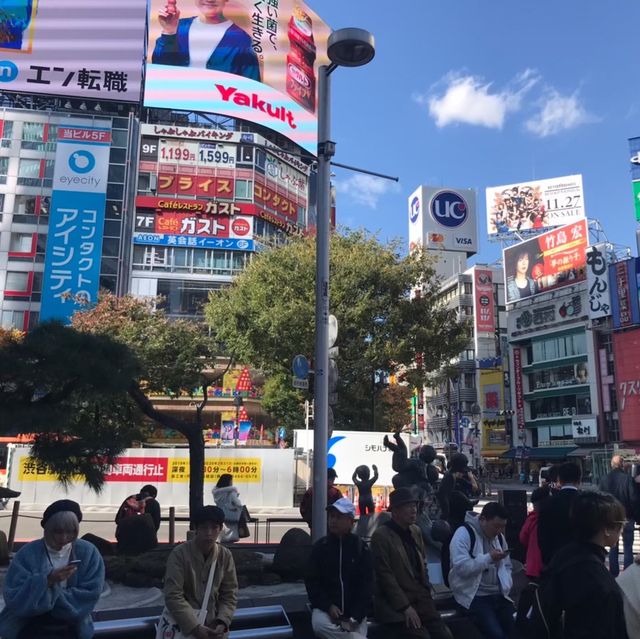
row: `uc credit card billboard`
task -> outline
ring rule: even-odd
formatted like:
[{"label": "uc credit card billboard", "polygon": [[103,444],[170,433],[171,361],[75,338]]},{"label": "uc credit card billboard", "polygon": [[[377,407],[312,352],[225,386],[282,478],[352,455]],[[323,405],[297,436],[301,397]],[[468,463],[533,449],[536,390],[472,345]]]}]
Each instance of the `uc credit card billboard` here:
[{"label": "uc credit card billboard", "polygon": [[144,58],[144,43],[146,0],[140,0],[22,0],[3,0],[0,4],[0,91],[40,94],[98,100],[115,100],[123,102],[138,102],[141,94],[142,66]]},{"label": "uc credit card billboard", "polygon": [[586,252],[588,245],[588,232],[587,221],[583,220],[540,235],[536,237],[504,249],[504,262],[506,290],[506,302],[510,304],[535,295],[586,280]]},{"label": "uc credit card billboard", "polygon": [[410,251],[422,244],[426,248],[464,252],[469,256],[477,253],[476,195],[474,190],[445,187],[440,188],[425,186],[421,186],[408,198],[409,218],[409,229]]},{"label": "uc credit card billboard", "polygon": [[150,0],[149,35],[144,101],[145,106],[215,113],[250,121],[279,132],[315,155],[317,146],[317,75],[319,65],[327,64],[326,47],[331,30],[308,6],[295,0]]}]

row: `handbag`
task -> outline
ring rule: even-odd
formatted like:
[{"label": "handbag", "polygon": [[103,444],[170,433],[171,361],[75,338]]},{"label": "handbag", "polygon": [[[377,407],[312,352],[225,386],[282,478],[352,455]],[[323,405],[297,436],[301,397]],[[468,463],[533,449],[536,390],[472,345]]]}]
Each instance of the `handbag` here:
[{"label": "handbag", "polygon": [[[155,639],[189,639],[180,629],[173,616],[165,605],[156,627]],[[202,604],[197,616],[198,624],[204,625],[207,614],[207,606],[210,596],[212,588],[214,574],[217,562],[217,555],[213,561],[209,573],[206,589]]]},{"label": "handbag", "polygon": [[250,536],[250,531],[248,525],[251,518],[247,508],[243,504],[238,523],[238,530],[239,538],[246,538]]}]

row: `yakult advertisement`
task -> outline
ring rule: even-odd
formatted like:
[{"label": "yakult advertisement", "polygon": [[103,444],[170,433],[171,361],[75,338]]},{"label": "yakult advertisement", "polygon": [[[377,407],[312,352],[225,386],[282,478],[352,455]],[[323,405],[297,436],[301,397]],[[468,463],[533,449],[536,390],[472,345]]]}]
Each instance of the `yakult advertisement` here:
[{"label": "yakult advertisement", "polygon": [[312,153],[316,154],[317,138],[317,77],[319,65],[327,64],[326,47],[331,30],[317,15],[303,3],[292,0],[150,0],[148,56],[144,100],[144,106],[217,113],[254,122],[281,133]]}]

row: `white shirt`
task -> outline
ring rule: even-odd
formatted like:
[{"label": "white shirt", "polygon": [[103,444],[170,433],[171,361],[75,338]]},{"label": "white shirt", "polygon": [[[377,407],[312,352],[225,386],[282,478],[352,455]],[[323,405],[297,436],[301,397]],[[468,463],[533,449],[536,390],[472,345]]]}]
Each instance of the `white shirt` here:
[{"label": "white shirt", "polygon": [[[52,565],[52,570],[56,570],[68,565],[72,548],[72,543],[68,543],[59,550],[52,549],[47,543],[46,545],[46,549]],[[60,583],[63,588],[67,586],[67,581],[65,580]]]},{"label": "white shirt", "polygon": [[221,23],[214,24],[202,22],[200,18],[196,18],[191,24],[188,37],[190,62],[189,66],[206,68],[207,63],[213,52],[222,39],[226,31],[233,23],[229,19]]}]

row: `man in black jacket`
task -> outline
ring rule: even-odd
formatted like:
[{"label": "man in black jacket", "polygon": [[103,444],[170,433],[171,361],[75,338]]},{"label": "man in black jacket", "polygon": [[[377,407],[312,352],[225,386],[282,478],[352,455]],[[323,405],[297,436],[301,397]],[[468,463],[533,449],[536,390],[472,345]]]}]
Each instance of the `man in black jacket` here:
[{"label": "man in black jacket", "polygon": [[[614,455],[611,460],[612,469],[601,481],[599,487],[601,491],[613,495],[625,507],[626,522],[622,530],[622,537],[624,545],[624,568],[629,567],[633,562],[633,547],[635,522],[638,515],[638,486],[628,473],[624,471],[624,459],[619,455]],[[619,543],[609,549],[609,567],[611,574],[616,578],[619,574]]]},{"label": "man in black jacket", "polygon": [[578,494],[582,475],[580,466],[572,462],[566,462],[558,466],[558,484],[561,489],[549,499],[545,500],[540,508],[538,526],[538,540],[544,566],[548,566],[557,551],[572,541],[574,537],[573,527],[570,518],[570,513],[572,502]]},{"label": "man in black jacket", "polygon": [[348,498],[340,498],[328,507],[328,535],[314,544],[311,555],[305,583],[312,609],[312,625],[315,636],[321,639],[343,639],[347,637],[355,639],[365,639],[367,632],[367,611],[371,602],[373,578],[373,566],[370,552],[361,539],[351,532],[355,516],[355,507]]}]

